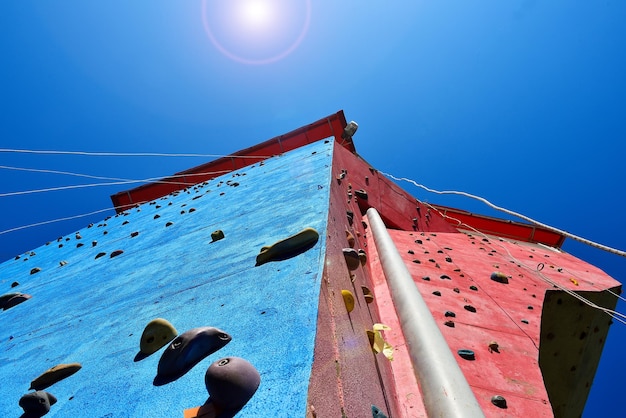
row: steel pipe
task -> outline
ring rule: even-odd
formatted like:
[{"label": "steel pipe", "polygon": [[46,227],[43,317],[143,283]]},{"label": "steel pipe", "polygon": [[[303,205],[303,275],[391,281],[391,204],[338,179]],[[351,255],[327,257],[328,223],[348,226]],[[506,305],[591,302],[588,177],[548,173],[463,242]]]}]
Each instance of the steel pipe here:
[{"label": "steel pipe", "polygon": [[424,301],[376,209],[369,208],[367,214],[371,231],[384,273],[406,342],[416,378],[419,383],[428,417],[485,417],[477,401],[455,358],[437,325],[428,307]]}]

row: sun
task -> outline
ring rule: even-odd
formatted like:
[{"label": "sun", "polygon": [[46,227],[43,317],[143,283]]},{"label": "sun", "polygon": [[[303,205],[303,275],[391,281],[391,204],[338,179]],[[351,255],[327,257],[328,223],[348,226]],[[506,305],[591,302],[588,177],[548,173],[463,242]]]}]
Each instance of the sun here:
[{"label": "sun", "polygon": [[212,43],[221,53],[234,60],[247,64],[266,64],[278,61],[291,53],[300,45],[306,34],[309,26],[311,11],[311,0],[203,0],[202,7],[202,15],[205,32]]}]

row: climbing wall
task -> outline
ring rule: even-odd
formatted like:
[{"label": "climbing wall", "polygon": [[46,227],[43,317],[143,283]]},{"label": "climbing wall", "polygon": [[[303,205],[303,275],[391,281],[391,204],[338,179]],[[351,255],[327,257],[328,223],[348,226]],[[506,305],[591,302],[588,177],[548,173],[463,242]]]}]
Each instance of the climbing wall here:
[{"label": "climbing wall", "polygon": [[[18,293],[31,296],[0,313],[0,377],[4,383],[0,404],[1,417],[18,417],[23,413],[18,403],[36,377],[57,364],[80,363],[81,369],[45,389],[58,399],[46,417],[183,417],[184,411],[204,404],[208,397],[204,379],[208,366],[222,357],[233,356],[248,360],[260,373],[260,386],[238,416],[302,416],[306,413],[308,385],[312,366],[320,286],[325,252],[331,162],[334,141],[323,140],[139,206],[55,240],[0,265],[0,284],[3,294]],[[153,384],[163,349],[136,362],[143,328],[154,318],[165,318],[181,333],[199,327],[216,327],[230,335],[231,341],[176,380],[158,387]],[[307,228],[318,230],[320,239],[298,252],[292,248],[257,266],[261,249]]]},{"label": "climbing wall", "polygon": [[[582,301],[570,302],[569,295],[558,302],[554,284],[594,298],[604,306],[614,307],[617,299],[604,290],[619,291],[619,284],[603,272],[565,253],[533,244],[510,241],[473,232],[463,233],[432,233],[388,230],[406,265],[473,391],[487,417],[528,416],[573,416],[581,413],[608,329],[609,321],[603,313],[594,309],[582,309]],[[374,243],[370,237],[368,246],[377,302],[383,321],[392,328],[386,335],[390,343],[396,347],[396,360],[393,365],[403,417],[422,417],[425,413],[415,404],[420,392],[414,377],[406,372],[411,364]],[[577,409],[570,405],[566,415],[564,399],[577,404]],[[540,356],[548,358],[540,368]],[[557,345],[552,342],[557,336],[561,337]],[[567,383],[568,394],[561,388]]]}]

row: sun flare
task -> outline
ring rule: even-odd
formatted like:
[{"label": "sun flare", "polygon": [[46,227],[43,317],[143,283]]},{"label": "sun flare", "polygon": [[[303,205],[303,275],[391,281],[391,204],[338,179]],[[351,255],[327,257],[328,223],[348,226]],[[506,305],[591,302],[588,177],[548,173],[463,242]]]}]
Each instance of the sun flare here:
[{"label": "sun flare", "polygon": [[217,49],[231,59],[247,64],[265,64],[278,61],[291,53],[300,45],[308,30],[311,12],[311,0],[203,0],[203,22],[206,34]]}]

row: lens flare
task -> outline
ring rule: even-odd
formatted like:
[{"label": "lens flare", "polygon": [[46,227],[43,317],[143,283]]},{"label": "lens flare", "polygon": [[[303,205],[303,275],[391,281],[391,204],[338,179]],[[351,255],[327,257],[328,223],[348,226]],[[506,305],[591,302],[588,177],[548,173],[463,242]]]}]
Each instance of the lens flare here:
[{"label": "lens flare", "polygon": [[310,21],[311,9],[310,0],[202,0],[202,18],[205,31],[214,46],[224,55],[236,61],[247,64],[260,65],[275,62],[285,57],[294,51],[300,44],[307,33]]}]

